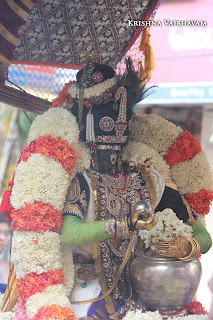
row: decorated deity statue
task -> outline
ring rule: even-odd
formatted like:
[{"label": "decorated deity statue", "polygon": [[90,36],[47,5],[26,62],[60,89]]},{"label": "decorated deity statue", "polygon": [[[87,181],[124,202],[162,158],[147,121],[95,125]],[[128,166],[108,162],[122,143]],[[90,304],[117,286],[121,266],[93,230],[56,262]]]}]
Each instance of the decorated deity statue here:
[{"label": "decorated deity statue", "polygon": [[211,246],[211,237],[197,216],[207,213],[213,196],[208,164],[198,142],[192,135],[164,119],[153,115],[133,116],[133,106],[146,96],[147,92],[144,88],[144,81],[138,73],[134,71],[130,59],[126,64],[126,73],[119,77],[110,66],[95,63],[89,56],[87,67],[77,73],[77,81],[67,84],[47,112],[37,116],[31,127],[28,139],[16,169],[10,202],[12,207],[10,212],[11,226],[14,232],[12,251],[12,259],[16,273],[19,302],[19,309],[30,319],[72,319],[86,317],[97,319],[121,319],[128,310],[144,307],[135,290],[130,274],[130,266],[139,252],[146,250],[150,247],[163,256],[186,260],[208,251]]},{"label": "decorated deity statue", "polygon": [[[73,303],[72,307],[77,317],[87,316],[105,320],[109,318],[118,319],[118,314],[137,307],[138,300],[131,283],[130,272],[130,265],[140,244],[138,236],[134,234],[134,243],[131,255],[126,263],[115,287],[109,295],[108,291],[116,281],[116,276],[125,257],[133,231],[140,228],[140,222],[135,220],[135,205],[142,200],[151,206],[157,212],[169,208],[173,210],[178,218],[191,226],[186,238],[183,233],[174,236],[174,240],[165,240],[161,237],[155,245],[160,254],[170,257],[175,257],[183,260],[194,257],[200,252],[206,252],[211,245],[211,239],[206,230],[196,218],[196,214],[192,210],[185,199],[180,195],[178,191],[165,186],[162,176],[151,166],[146,163],[153,155],[147,156],[145,147],[140,156],[144,156],[144,160],[132,163],[132,158],[140,151],[136,149],[132,152],[128,148],[134,146],[128,140],[131,129],[133,105],[142,99],[146,94],[138,74],[132,70],[131,62],[127,61],[127,71],[123,77],[117,77],[109,66],[96,64],[90,61],[86,68],[77,73],[77,82],[68,89],[71,99],[66,103],[65,107],[74,114],[79,125],[81,139],[91,151],[92,161],[91,167],[83,173],[78,173],[73,179],[69,187],[63,212],[63,224],[61,236],[61,244],[73,247],[74,262],[76,267],[76,282],[70,298]],[[88,304],[84,301],[89,299]],[[122,150],[126,144],[126,149]],[[159,159],[159,155],[154,155]],[[99,301],[95,301],[98,296]],[[75,303],[80,300],[79,304]]]}]

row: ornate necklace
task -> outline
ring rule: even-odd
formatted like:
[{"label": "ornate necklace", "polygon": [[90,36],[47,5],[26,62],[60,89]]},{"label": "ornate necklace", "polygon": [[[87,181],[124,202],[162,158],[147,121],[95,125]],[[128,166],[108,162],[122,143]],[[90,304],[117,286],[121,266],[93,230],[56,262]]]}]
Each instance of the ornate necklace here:
[{"label": "ornate necklace", "polygon": [[126,182],[124,176],[121,174],[118,175],[118,177],[114,177],[104,174],[106,175],[102,175],[102,179],[105,183],[108,188],[113,189],[117,189],[117,190],[126,188]]}]

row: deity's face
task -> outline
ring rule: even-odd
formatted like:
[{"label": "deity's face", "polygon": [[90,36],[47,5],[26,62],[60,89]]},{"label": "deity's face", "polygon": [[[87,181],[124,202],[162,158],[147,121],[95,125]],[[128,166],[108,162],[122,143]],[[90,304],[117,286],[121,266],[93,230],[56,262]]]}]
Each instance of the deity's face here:
[{"label": "deity's face", "polygon": [[114,175],[112,174],[121,172],[121,151],[115,150],[97,150],[97,153],[93,155],[93,159],[94,169],[98,171],[103,174]]}]

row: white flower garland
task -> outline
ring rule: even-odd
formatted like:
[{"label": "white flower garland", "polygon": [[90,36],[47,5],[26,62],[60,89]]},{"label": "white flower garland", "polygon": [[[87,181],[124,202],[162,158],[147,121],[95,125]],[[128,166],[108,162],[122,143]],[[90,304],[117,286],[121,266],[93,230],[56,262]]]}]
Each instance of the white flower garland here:
[{"label": "white flower garland", "polygon": [[204,315],[200,314],[201,315],[191,315],[180,317],[170,317],[166,320],[201,320],[208,319],[208,315]]},{"label": "white flower garland", "polygon": [[[124,316],[122,320],[163,320],[163,318],[160,314],[159,311],[152,312],[148,311],[143,313],[139,310],[135,311],[128,311],[126,315]],[[203,320],[208,319],[208,316],[206,315],[200,314],[202,315],[192,315],[177,317],[179,316],[170,317],[166,320]]]},{"label": "white flower garland", "polygon": [[0,319],[3,320],[12,320],[14,318],[15,314],[16,313],[12,311],[8,312],[1,312],[0,310]]},{"label": "white flower garland", "polygon": [[60,250],[62,257],[62,262],[64,277],[65,281],[66,295],[69,296],[74,284],[75,272],[74,265],[73,261],[72,248],[65,246],[61,245],[61,249]]},{"label": "white flower garland", "polygon": [[[117,79],[118,78],[114,77],[113,78],[105,80],[105,81],[101,83],[94,86],[95,87],[85,88],[84,91],[84,99],[88,99],[102,95],[106,90],[114,87],[117,81]],[[79,90],[76,86],[75,84],[74,84],[69,87],[68,92],[72,98],[79,98]]]},{"label": "white flower garland", "polygon": [[161,212],[157,212],[155,216],[156,216],[156,221],[157,221],[156,225],[153,229],[146,231],[148,230],[143,230],[139,231],[139,235],[144,242],[146,248],[150,248],[149,247],[153,250],[155,250],[155,243],[159,240],[161,240],[172,239],[170,235],[171,233],[175,233],[186,237],[192,237],[192,227],[186,224],[176,216],[172,209],[166,209]]},{"label": "white flower garland", "polygon": [[52,270],[62,268],[62,261],[60,249],[60,235],[54,232],[50,232],[40,233],[25,231],[14,231],[12,243],[12,253],[11,260],[14,262],[17,278],[22,277],[26,274],[31,272],[35,272],[39,274]]},{"label": "white flower garland", "polygon": [[28,144],[38,138],[44,135],[50,135],[54,138],[60,138],[66,140],[70,144],[78,142],[79,138],[79,128],[76,119],[68,110],[59,107],[57,108],[51,108],[47,111],[41,115],[37,116],[31,126],[29,134],[27,141]]},{"label": "white flower garland", "polygon": [[15,175],[14,184],[12,191],[11,199],[11,203],[15,209],[19,209],[25,207],[25,203],[32,203],[41,201],[42,202],[54,206],[58,210],[62,212],[66,194],[69,184],[69,175],[64,169],[61,164],[50,158],[41,154],[32,154],[27,162],[20,162],[17,167],[15,171]]},{"label": "white flower garland", "polygon": [[130,166],[135,166],[135,168],[138,164],[142,164],[146,163],[149,167],[154,169],[158,171],[159,172],[164,172],[168,174],[169,174],[169,167],[166,162],[163,158],[157,151],[141,142],[129,142],[129,143],[124,149],[122,154],[122,158],[125,162],[126,160]]},{"label": "white flower garland", "polygon": [[31,297],[27,299],[25,306],[26,313],[27,317],[32,318],[36,315],[40,308],[50,305],[55,304],[63,308],[66,307],[71,307],[70,301],[69,300],[66,296],[66,290],[64,286],[65,285],[59,284],[58,285],[48,286],[43,292],[34,294]]},{"label": "white flower garland", "polygon": [[171,122],[167,120],[157,116],[153,114],[146,114],[137,117],[133,120],[131,132],[131,140],[138,142],[144,143],[150,147],[156,150],[163,156],[168,152],[168,148],[172,145],[177,138],[179,134],[184,131],[182,129]]},{"label": "white flower garland", "polygon": [[211,179],[209,163],[207,161],[206,156],[204,152],[200,152],[194,156],[191,160],[185,161],[181,163],[175,164],[171,169],[171,175],[179,190],[181,190],[181,194],[186,194],[195,193],[202,189],[207,190],[212,190],[212,179]]},{"label": "white flower garland", "polygon": [[122,320],[162,320],[162,318],[159,312],[160,311],[150,312],[150,311],[142,313],[140,310],[136,310],[136,312],[134,311],[128,311],[126,315],[125,316]]},{"label": "white flower garland", "polygon": [[[66,248],[61,249],[59,233],[49,231],[42,233],[16,230],[13,237],[12,252],[12,260],[14,264],[17,278],[23,277],[29,273],[34,273],[41,274],[46,272],[63,268],[65,280],[65,286],[60,284],[52,286],[47,286],[44,291],[35,294],[31,296],[26,300],[25,307],[28,317],[33,317],[39,310],[43,306],[49,306],[55,303],[60,307],[71,307],[68,299],[68,295],[74,283],[74,269],[71,248],[68,253]],[[24,208],[26,204],[40,202],[51,205],[57,210],[62,211],[69,183],[69,175],[65,170],[60,163],[44,155],[35,153],[25,162],[23,161],[19,163],[16,169],[13,190],[12,189],[11,203],[16,210]],[[60,108],[53,108],[41,115],[37,116],[31,127],[28,139],[28,143],[36,139],[45,135],[66,140],[76,152],[81,154],[74,169],[74,174],[89,167],[90,163],[90,158],[89,153],[83,145],[79,141],[79,129],[75,117],[67,110]]]}]

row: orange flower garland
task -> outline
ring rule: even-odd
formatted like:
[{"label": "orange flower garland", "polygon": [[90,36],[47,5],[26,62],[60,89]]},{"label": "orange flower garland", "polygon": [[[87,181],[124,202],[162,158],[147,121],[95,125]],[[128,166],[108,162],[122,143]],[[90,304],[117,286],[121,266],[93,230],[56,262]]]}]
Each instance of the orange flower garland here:
[{"label": "orange flower garland", "polygon": [[45,232],[45,231],[60,232],[62,223],[62,215],[61,211],[56,210],[52,205],[42,203],[41,201],[36,203],[28,204],[26,202],[25,208],[18,210],[12,210],[10,215],[12,219],[11,228],[14,232],[14,230],[26,231]]},{"label": "orange flower garland", "polygon": [[45,290],[47,286],[52,286],[58,284],[64,284],[64,282],[63,269],[59,269],[50,271],[40,274],[34,273],[30,273],[26,274],[24,278],[21,278],[17,279],[17,287],[19,295],[21,302],[25,302],[29,297],[37,293],[39,293]]},{"label": "orange flower garland", "polygon": [[176,164],[182,162],[192,159],[195,155],[201,151],[201,147],[200,144],[196,138],[190,133],[186,131],[185,131],[181,133],[180,134],[172,146],[168,149],[168,153],[163,157],[167,164],[171,167]]},{"label": "orange flower garland", "polygon": [[210,209],[211,202],[213,201],[213,192],[208,190],[200,190],[199,192],[191,194],[185,194],[184,197],[187,201],[192,209],[194,209],[198,214],[202,214],[203,215],[208,214],[208,213]]},{"label": "orange flower garland", "polygon": [[56,305],[52,305],[47,307],[42,307],[38,312],[32,319],[33,320],[48,320],[46,319],[56,320],[60,319],[61,320],[76,320],[74,313],[73,313],[69,307],[62,308]]},{"label": "orange flower garland", "polygon": [[68,100],[72,100],[72,99],[69,93],[68,92],[69,87],[76,82],[74,81],[69,81],[69,82],[65,84],[63,88],[59,93],[57,97],[53,102],[53,104],[49,107],[51,108],[61,106],[64,102],[68,102]]},{"label": "orange flower garland", "polygon": [[51,135],[47,135],[49,136],[44,136],[40,137],[28,145],[24,147],[20,160],[25,162],[28,160],[32,153],[40,153],[49,157],[50,158],[54,159],[55,161],[60,162],[64,169],[71,174],[73,173],[73,169],[75,166],[76,161],[79,157],[80,156],[76,154],[74,149],[70,147],[66,140],[58,138],[52,138]]}]

